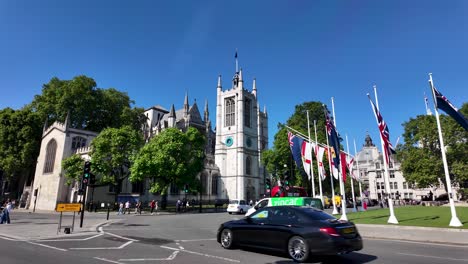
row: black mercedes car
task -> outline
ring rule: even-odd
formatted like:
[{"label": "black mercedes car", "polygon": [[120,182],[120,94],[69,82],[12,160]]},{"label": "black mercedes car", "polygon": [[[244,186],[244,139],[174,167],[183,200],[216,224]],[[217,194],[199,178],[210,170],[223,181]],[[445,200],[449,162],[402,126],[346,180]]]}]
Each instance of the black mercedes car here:
[{"label": "black mercedes car", "polygon": [[303,262],[307,260],[311,254],[316,255],[331,255],[347,253],[363,249],[362,239],[357,229],[353,223],[336,219],[335,217],[315,208],[294,206],[276,206],[263,208],[257,211],[253,214],[240,220],[229,221],[220,225],[217,235],[217,240],[224,248],[229,249],[237,245],[241,246],[260,247],[258,248],[286,251],[292,259],[299,262]]}]

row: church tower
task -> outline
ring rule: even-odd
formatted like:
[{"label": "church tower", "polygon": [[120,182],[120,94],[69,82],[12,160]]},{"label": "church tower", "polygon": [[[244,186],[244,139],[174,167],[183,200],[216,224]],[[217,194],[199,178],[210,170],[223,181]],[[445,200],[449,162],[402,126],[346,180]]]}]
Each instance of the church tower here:
[{"label": "church tower", "polygon": [[220,170],[220,180],[222,192],[218,194],[220,198],[254,200],[259,198],[260,194],[264,194],[264,182],[266,173],[260,163],[260,159],[261,151],[265,149],[268,145],[268,127],[266,109],[262,112],[259,108],[257,97],[258,92],[255,79],[253,83],[252,91],[247,90],[244,84],[243,74],[242,69],[236,71],[232,81],[232,85],[230,89],[223,91],[221,83],[221,76],[218,77],[216,114],[216,129],[215,162]]}]

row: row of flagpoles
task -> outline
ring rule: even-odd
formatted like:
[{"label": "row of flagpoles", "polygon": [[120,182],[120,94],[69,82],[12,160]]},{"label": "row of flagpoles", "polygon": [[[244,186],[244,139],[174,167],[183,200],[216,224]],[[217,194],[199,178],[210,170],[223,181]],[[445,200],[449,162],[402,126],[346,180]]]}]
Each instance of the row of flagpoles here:
[{"label": "row of flagpoles", "polygon": [[[338,134],[336,127],[336,117],[334,109],[334,99],[332,96],[331,100],[332,104],[333,118],[324,104],[324,110],[326,122],[326,145],[318,143],[316,121],[314,120],[315,141],[311,139],[309,114],[307,110],[308,136],[303,135],[298,131],[288,127],[288,139],[293,158],[298,168],[302,166],[311,181],[313,197],[316,197],[315,189],[314,172],[312,164],[312,152],[314,152],[317,165],[317,170],[319,179],[319,196],[323,201],[322,182],[326,177],[325,169],[323,165],[323,156],[326,151],[329,164],[330,174],[339,180],[340,187],[342,214],[340,220],[347,221],[346,208],[346,195],[344,185],[346,181],[346,169],[348,169],[351,175],[351,189],[353,205],[353,210],[356,211],[356,207],[353,178],[359,182],[359,197],[362,203],[362,192],[359,165],[355,140],[354,145],[355,156],[349,155],[349,149],[348,138],[346,134],[346,152],[340,150],[340,144]],[[464,128],[468,131],[468,122],[464,116],[434,87],[431,74],[429,74],[429,83],[434,100],[436,117],[446,180],[452,217],[450,222],[450,226],[458,227],[462,225],[456,214],[448,168],[440,123],[437,108],[441,109],[453,118]],[[390,141],[389,129],[381,114],[379,108],[376,85],[374,87],[375,105],[369,94],[367,94],[378,125],[380,136],[383,155],[385,187],[386,193],[390,194],[389,168],[390,157],[395,151]],[[390,215],[387,223],[399,224],[394,212],[392,197],[389,195],[387,196]],[[335,200],[334,185],[332,177],[330,177],[332,196],[333,214],[338,214]],[[357,175],[353,174],[353,166],[355,160]]]}]

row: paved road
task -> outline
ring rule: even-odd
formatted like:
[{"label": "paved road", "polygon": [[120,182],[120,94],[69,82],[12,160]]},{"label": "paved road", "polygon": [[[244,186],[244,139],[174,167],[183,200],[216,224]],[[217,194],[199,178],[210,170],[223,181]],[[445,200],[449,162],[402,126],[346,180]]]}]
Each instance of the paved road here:
[{"label": "paved road", "polygon": [[[95,233],[91,232],[70,236],[63,236],[57,239],[47,238],[28,240],[0,237],[0,263],[32,263],[36,264],[49,263],[65,263],[69,264],[82,263],[119,263],[123,264],[138,263],[232,263],[292,263],[285,255],[272,252],[258,252],[252,249],[245,249],[225,250],[214,240],[218,224],[224,221],[242,217],[225,213],[204,214],[158,215],[139,215],[111,216],[113,222],[100,228],[101,232]],[[365,239],[363,251],[330,258],[315,258],[312,263],[422,263],[426,264],[435,263],[468,263],[467,246],[446,245],[385,240],[379,239]],[[37,215],[29,219],[23,219],[23,221],[36,222],[45,226],[51,225],[49,220],[56,220],[56,216]],[[85,221],[91,221],[96,215],[91,214]],[[1,225],[0,229],[9,228],[15,225]]]}]

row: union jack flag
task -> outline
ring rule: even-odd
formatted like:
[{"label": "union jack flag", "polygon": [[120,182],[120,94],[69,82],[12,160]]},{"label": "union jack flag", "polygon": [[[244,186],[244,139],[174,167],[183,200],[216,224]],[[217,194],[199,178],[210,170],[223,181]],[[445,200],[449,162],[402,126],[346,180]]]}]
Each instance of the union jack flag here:
[{"label": "union jack flag", "polygon": [[384,155],[388,165],[389,163],[389,156],[396,153],[390,141],[389,131],[388,127],[381,114],[379,110],[373,102],[369,97],[370,102],[376,118],[380,133],[384,146]]}]

